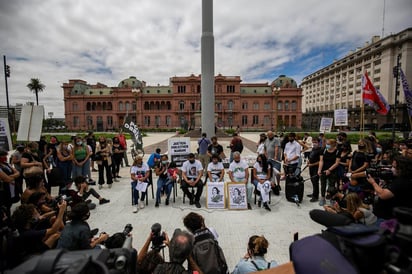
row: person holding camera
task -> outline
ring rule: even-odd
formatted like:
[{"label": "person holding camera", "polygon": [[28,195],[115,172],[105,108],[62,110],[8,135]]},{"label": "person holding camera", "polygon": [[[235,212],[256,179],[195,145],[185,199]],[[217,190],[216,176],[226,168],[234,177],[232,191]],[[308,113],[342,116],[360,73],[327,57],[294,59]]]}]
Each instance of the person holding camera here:
[{"label": "person holding camera", "polygon": [[56,243],[60,236],[60,230],[64,227],[63,218],[66,211],[67,204],[64,200],[57,204],[58,212],[56,219],[51,227],[46,229],[37,229],[38,221],[39,223],[40,214],[32,204],[23,204],[16,208],[12,216],[12,221],[15,227],[19,232],[19,236],[16,240],[16,245],[17,255],[22,261],[30,256],[30,255],[39,254],[47,250],[55,247]]},{"label": "person holding camera", "polygon": [[392,170],[394,178],[393,181],[385,186],[377,182],[377,178],[373,178],[369,173],[367,176],[367,180],[372,186],[376,196],[378,197],[373,206],[373,212],[378,218],[378,224],[385,220],[394,218],[393,211],[394,207],[403,207],[412,208],[412,201],[411,197],[412,189],[412,159],[404,156],[396,156],[392,163]]},{"label": "person holding camera", "polygon": [[[137,260],[137,273],[153,273],[157,265],[164,263],[164,259],[159,252],[162,249],[152,246],[152,250],[148,251],[150,245],[156,236],[152,229],[138,255]],[[162,242],[163,246],[169,246],[169,238],[166,232],[162,233],[163,240]]]},{"label": "person holding camera", "polygon": [[92,234],[89,225],[86,221],[90,217],[90,213],[89,208],[86,203],[79,203],[72,208],[68,216],[71,221],[67,223],[62,232],[56,248],[63,248],[69,250],[78,250],[91,249],[102,243],[108,239],[109,235],[103,232],[100,236],[96,238],[92,238]]},{"label": "person holding camera", "polygon": [[197,271],[197,273],[203,273],[197,265],[193,259],[191,255],[193,249],[194,239],[193,235],[186,231],[183,231],[179,229],[176,229],[171,240],[169,244],[169,262],[165,262],[158,265],[155,269],[153,273],[155,274],[174,273],[190,273],[183,267],[183,263],[187,260],[188,262],[188,266],[193,272]]}]

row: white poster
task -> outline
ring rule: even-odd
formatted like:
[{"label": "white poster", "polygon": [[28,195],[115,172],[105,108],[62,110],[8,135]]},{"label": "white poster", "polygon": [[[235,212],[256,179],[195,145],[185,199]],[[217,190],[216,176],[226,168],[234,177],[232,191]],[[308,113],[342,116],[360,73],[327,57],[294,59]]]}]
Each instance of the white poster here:
[{"label": "white poster", "polygon": [[170,138],[168,141],[168,147],[169,159],[174,162],[175,162],[178,167],[182,166],[183,162],[187,160],[189,154],[191,153],[190,148],[190,137],[181,137],[179,138]]},{"label": "white poster", "polygon": [[7,118],[0,118],[0,149],[8,151],[12,150],[12,143],[9,124]]},{"label": "white poster", "polygon": [[324,133],[327,132],[331,132],[331,130],[333,122],[333,118],[329,118],[323,117],[321,118],[320,131],[320,132]]},{"label": "white poster", "polygon": [[335,126],[348,126],[348,113],[347,109],[337,109],[334,111],[334,115],[335,123],[334,121]]},{"label": "white poster", "polygon": [[25,105],[22,109],[18,131],[17,137],[17,141],[39,141],[41,136],[43,119],[44,119],[44,106]]},{"label": "white poster", "polygon": [[207,190],[206,207],[209,208],[220,209],[224,209],[225,207],[225,183],[223,182],[207,182]]}]

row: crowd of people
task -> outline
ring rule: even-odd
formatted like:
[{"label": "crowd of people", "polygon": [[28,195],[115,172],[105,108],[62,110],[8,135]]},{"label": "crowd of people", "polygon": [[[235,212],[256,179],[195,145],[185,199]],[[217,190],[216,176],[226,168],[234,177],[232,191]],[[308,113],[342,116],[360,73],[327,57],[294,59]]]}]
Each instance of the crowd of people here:
[{"label": "crowd of people", "polygon": [[[49,141],[31,142],[24,146],[20,144],[8,158],[8,151],[0,151],[1,206],[5,207],[3,220],[9,219],[9,225],[20,232],[12,251],[17,255],[10,263],[14,265],[33,255],[55,248],[76,250],[96,248],[109,239],[109,235],[102,233],[97,237],[86,222],[96,205],[88,197],[93,196],[100,205],[111,202],[99,194],[92,186],[97,184],[92,178],[92,172],[98,172],[97,187],[101,190],[106,184],[109,189],[120,177],[120,169],[123,164],[130,169],[130,174],[133,212],[143,209],[149,185],[154,185],[153,174],[157,176],[155,206],[159,207],[163,196],[166,207],[170,202],[170,196],[177,180],[190,205],[200,208],[203,189],[208,182],[222,182],[226,173],[230,181],[245,184],[247,208],[252,209],[252,194],[258,195],[258,206],[270,211],[269,194],[279,195],[281,184],[287,174],[299,173],[307,166],[313,191],[307,195],[312,203],[318,202],[322,209],[311,210],[310,215],[313,220],[326,226],[344,225],[355,222],[377,226],[393,218],[393,209],[400,206],[412,208],[410,196],[412,192],[412,142],[407,140],[396,142],[378,140],[372,132],[357,142],[357,148],[353,149],[344,132],[339,133],[335,139],[326,139],[323,133],[316,136],[306,133],[301,137],[293,132],[279,137],[272,131],[260,134],[256,147],[256,160],[252,166],[242,158],[243,142],[236,133],[229,144],[230,152],[229,167],[224,167],[223,162],[226,156],[215,135],[209,140],[204,133],[198,141],[198,154],[190,153],[180,168],[158,149],[151,155],[146,164],[141,156],[136,156],[130,167],[127,158],[127,146],[122,131],[111,140],[101,135],[97,140],[91,132],[86,137],[74,136],[72,142],[60,141],[53,135]],[[162,244],[169,248],[169,262],[165,262],[157,249],[147,252],[154,235],[151,231],[137,259],[138,269],[143,273],[173,273],[168,271],[184,269],[183,262],[188,261],[188,269],[203,273],[217,273],[227,267],[222,249],[207,258],[216,260],[205,265],[206,258],[196,256],[196,244],[207,239],[209,244],[218,246],[218,233],[212,228],[206,227],[203,217],[193,212],[184,217],[183,222],[188,231],[176,230],[171,239],[165,234]],[[246,254],[234,268],[233,273],[247,273],[277,266],[277,262],[268,262],[264,257],[269,245],[264,236],[254,235],[249,238]],[[59,186],[59,196],[52,197],[51,186]],[[11,213],[11,205],[18,202],[22,203]],[[66,214],[68,204],[72,210]],[[216,197],[220,189],[214,189]],[[217,269],[209,270],[211,265]]]}]

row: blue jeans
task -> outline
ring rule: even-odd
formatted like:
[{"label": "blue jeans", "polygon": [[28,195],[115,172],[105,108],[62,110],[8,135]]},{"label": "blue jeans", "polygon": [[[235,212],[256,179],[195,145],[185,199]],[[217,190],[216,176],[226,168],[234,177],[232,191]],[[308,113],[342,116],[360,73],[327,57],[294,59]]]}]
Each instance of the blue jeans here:
[{"label": "blue jeans", "polygon": [[[137,205],[139,200],[139,192],[136,188],[137,184],[137,181],[133,181],[131,182],[132,198],[132,205]],[[144,202],[145,196],[146,196],[147,188],[145,192],[142,192],[141,198],[141,202]]]},{"label": "blue jeans", "polygon": [[73,172],[72,178],[73,180],[77,177],[79,176],[88,177],[90,168],[90,162],[88,159],[82,166],[78,166],[74,164],[73,163],[72,174]]},{"label": "blue jeans", "polygon": [[173,181],[168,178],[163,178],[159,177],[157,183],[156,199],[156,203],[160,203],[160,196],[162,189],[165,189],[167,198],[165,199],[169,200],[171,191],[172,191],[173,185]]}]

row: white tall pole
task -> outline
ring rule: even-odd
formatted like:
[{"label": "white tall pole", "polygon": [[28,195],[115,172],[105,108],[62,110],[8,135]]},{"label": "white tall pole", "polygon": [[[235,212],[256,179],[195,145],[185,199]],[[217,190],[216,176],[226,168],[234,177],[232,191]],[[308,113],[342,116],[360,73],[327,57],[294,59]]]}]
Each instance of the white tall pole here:
[{"label": "white tall pole", "polygon": [[214,72],[214,47],[213,24],[213,0],[202,0],[202,24],[201,47],[201,122],[202,132],[205,132],[209,138],[214,135],[215,123],[215,113]]}]

